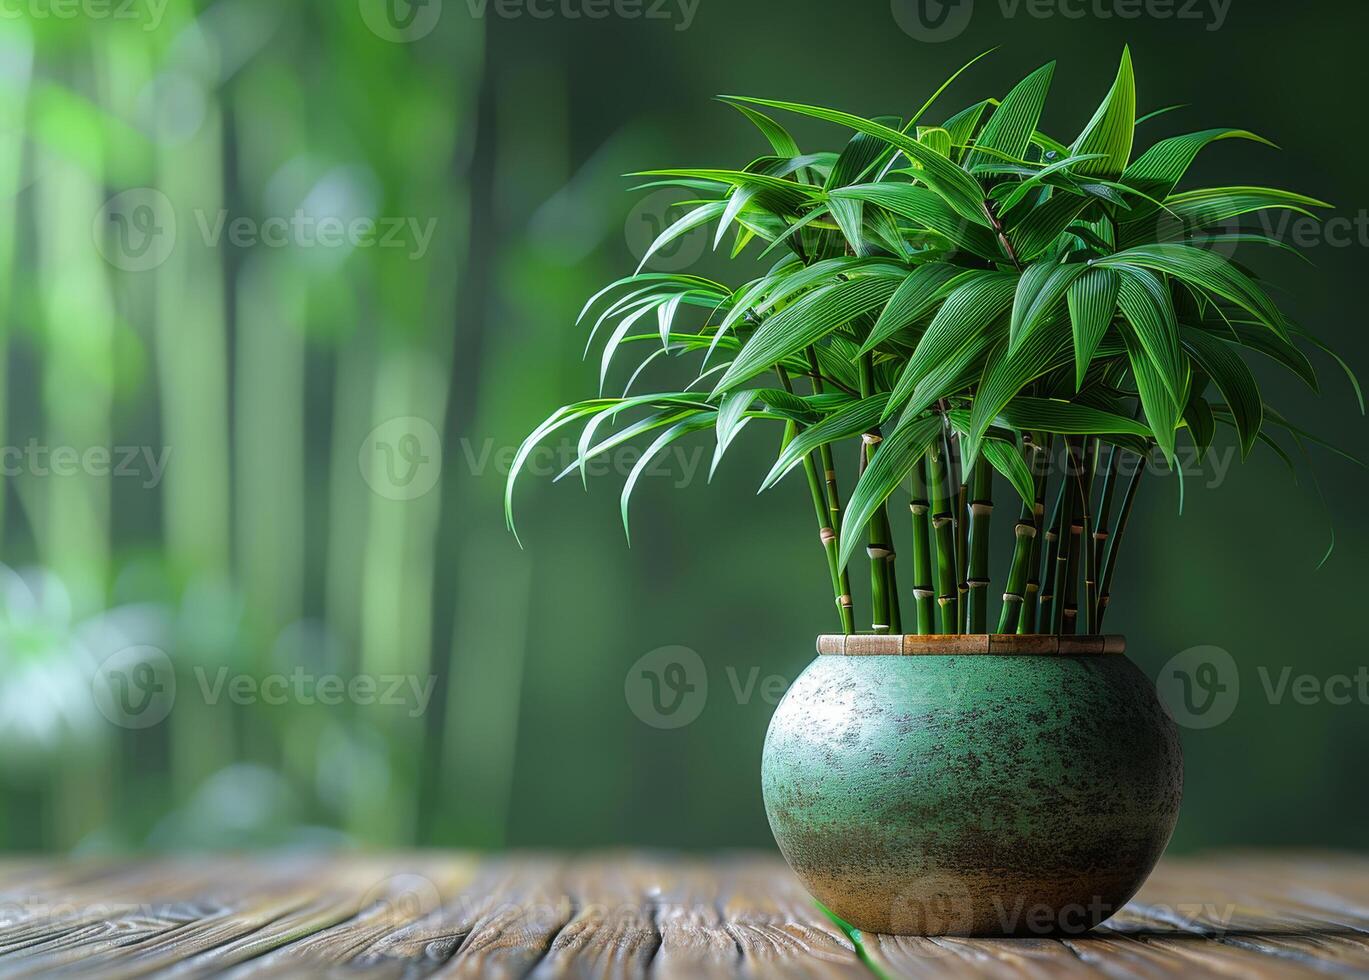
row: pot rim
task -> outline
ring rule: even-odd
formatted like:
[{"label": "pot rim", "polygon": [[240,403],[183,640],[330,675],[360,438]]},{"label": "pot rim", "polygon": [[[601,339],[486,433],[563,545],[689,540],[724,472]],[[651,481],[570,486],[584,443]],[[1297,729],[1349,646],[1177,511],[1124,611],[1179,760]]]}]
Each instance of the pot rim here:
[{"label": "pot rim", "polygon": [[1123,635],[1025,635],[1007,634],[913,635],[828,635],[818,636],[817,653],[823,656],[865,657],[874,656],[983,656],[1062,657],[1116,656],[1126,654],[1127,642]]}]

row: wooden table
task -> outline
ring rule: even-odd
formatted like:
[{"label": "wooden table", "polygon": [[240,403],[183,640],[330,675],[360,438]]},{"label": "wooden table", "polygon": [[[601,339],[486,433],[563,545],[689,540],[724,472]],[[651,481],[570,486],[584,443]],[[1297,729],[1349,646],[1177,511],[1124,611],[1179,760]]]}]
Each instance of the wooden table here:
[{"label": "wooden table", "polygon": [[571,859],[532,856],[485,858],[455,854],[371,857],[266,856],[121,863],[10,861],[0,864],[0,976],[80,974],[106,976],[585,977],[1053,977],[1291,977],[1324,974],[1369,975],[1369,859],[1345,856],[1243,857],[1165,863],[1131,907],[1105,927],[1083,938],[985,941],[848,936],[820,913],[778,858],[742,854],[692,858],[624,853]]}]

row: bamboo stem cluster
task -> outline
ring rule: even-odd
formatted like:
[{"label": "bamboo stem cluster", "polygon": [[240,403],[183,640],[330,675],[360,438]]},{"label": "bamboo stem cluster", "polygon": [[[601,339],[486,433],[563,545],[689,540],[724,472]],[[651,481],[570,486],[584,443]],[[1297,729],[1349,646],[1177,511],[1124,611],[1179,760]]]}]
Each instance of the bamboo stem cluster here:
[{"label": "bamboo stem cluster", "polygon": [[[1024,506],[1012,527],[1014,542],[997,620],[991,618],[993,576],[991,567],[995,469],[982,457],[964,473],[959,442],[948,429],[946,434],[912,470],[907,486],[914,582],[911,591],[915,616],[907,628],[921,635],[986,633],[995,621],[998,633],[1069,635],[1102,631],[1120,546],[1133,512],[1144,468],[1138,457],[1130,456],[1131,472],[1124,472],[1124,451],[1095,438],[1073,436],[1040,444],[1028,437],[1021,451],[1036,490],[1033,504]],[[872,604],[869,631],[878,634],[903,632],[895,565],[895,535],[885,506],[870,521],[868,549]],[[826,489],[819,483],[817,462],[806,462],[845,633],[853,633],[855,616],[847,571],[837,568],[837,541],[841,532],[841,506],[829,448],[825,460]],[[875,431],[862,439],[860,462],[862,472],[878,452],[881,440]],[[1045,503],[1052,488],[1056,499],[1048,521]]]}]

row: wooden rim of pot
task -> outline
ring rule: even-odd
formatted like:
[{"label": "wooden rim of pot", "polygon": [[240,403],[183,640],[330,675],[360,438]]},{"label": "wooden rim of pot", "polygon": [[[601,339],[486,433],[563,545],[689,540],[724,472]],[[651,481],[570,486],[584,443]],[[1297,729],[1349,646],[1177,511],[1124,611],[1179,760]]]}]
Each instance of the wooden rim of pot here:
[{"label": "wooden rim of pot", "polygon": [[964,634],[960,635],[823,635],[818,638],[817,653],[826,656],[1055,656],[1075,657],[1125,654],[1127,648],[1126,637],[1119,635],[1017,635]]}]

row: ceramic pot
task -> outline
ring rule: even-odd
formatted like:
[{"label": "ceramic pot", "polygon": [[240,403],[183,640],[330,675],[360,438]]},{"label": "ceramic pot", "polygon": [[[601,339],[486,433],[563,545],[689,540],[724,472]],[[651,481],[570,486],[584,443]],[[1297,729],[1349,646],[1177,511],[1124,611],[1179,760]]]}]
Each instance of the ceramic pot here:
[{"label": "ceramic pot", "polygon": [[1182,799],[1183,765],[1178,732],[1147,677],[1124,655],[1125,643],[1117,637],[836,637],[821,638],[818,658],[795,682],[777,708],[766,738],[762,773],[765,804],[773,834],[786,860],[818,901],[862,931],[911,935],[1047,935],[1084,932],[1111,916],[1133,896],[1153,869],[1171,837]]}]

